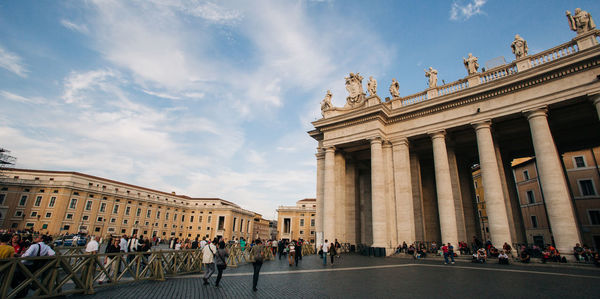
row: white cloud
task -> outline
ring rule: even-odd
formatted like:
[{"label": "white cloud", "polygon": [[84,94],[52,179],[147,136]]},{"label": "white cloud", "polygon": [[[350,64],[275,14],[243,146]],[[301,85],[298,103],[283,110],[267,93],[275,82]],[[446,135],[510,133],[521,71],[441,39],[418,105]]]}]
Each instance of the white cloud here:
[{"label": "white cloud", "polygon": [[80,33],[87,34],[89,33],[89,30],[85,24],[76,24],[68,20],[64,19],[63,19],[60,21],[63,26],[71,30],[76,31]]},{"label": "white cloud", "polygon": [[147,94],[158,97],[168,99],[175,100],[179,100],[180,98],[180,97],[167,94],[167,93],[154,92],[149,90],[143,89],[142,91]]},{"label": "white cloud", "polygon": [[9,100],[22,103],[35,104],[47,104],[47,102],[44,98],[38,97],[27,98],[7,91],[1,90],[0,91],[0,97]]},{"label": "white cloud", "polygon": [[99,70],[82,73],[72,72],[66,80],[65,79],[63,98],[66,103],[71,104],[89,105],[89,99],[81,93],[83,92],[88,92],[91,90],[98,90],[111,92],[115,92],[116,94],[120,94],[113,84],[108,81],[118,78],[118,73],[109,69],[104,70]]},{"label": "white cloud", "polygon": [[10,71],[23,78],[27,77],[27,73],[29,72],[25,66],[22,62],[20,57],[16,54],[12,53],[5,49],[0,44],[0,67],[4,68]]},{"label": "white cloud", "polygon": [[451,6],[450,15],[450,20],[467,20],[475,15],[484,14],[484,13],[481,9],[487,0],[473,0],[465,5],[463,1],[454,1]]},{"label": "white cloud", "polygon": [[220,23],[232,22],[240,19],[242,16],[240,12],[236,10],[226,9],[218,5],[211,2],[207,2],[202,4],[198,4],[196,7],[192,7],[188,10],[186,10],[189,14],[200,17],[209,21]]}]

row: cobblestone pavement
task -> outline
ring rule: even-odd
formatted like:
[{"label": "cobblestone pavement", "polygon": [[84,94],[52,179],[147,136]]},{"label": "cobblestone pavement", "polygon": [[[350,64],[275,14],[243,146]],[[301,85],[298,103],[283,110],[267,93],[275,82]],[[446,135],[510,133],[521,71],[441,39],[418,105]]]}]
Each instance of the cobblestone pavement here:
[{"label": "cobblestone pavement", "polygon": [[262,268],[257,292],[251,291],[252,277],[252,264],[226,269],[220,288],[214,288],[215,274],[211,279],[211,285],[202,286],[201,274],[174,277],[162,282],[154,281],[138,282],[115,287],[97,289],[96,295],[70,296],[70,298],[223,298],[280,298],[284,297],[305,298],[375,298],[406,297],[417,298],[426,297],[469,298],[473,297],[500,298],[597,298],[600,293],[600,269],[593,267],[552,267],[532,265],[510,265],[458,263],[454,265],[446,265],[436,260],[414,260],[394,258],[378,258],[355,255],[344,255],[333,265],[323,266],[321,259],[314,255],[302,258],[298,266],[290,267],[285,259],[265,262]]}]

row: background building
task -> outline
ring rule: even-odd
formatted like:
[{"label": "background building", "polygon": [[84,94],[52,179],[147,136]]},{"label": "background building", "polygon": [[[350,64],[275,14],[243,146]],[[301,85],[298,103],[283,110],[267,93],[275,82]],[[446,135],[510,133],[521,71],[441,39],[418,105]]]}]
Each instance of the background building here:
[{"label": "background building", "polygon": [[301,239],[308,240],[313,244],[315,241],[315,223],[316,203],[316,199],[312,198],[299,200],[296,204],[296,206],[281,206],[277,209],[278,215],[277,225],[280,239],[295,240]]},{"label": "background building", "polygon": [[489,232],[488,219],[485,206],[485,198],[484,194],[480,168],[478,164],[473,167],[473,183],[475,194],[474,204],[477,210],[477,216],[479,227],[479,238],[484,241],[488,240]]},{"label": "background building", "polygon": [[56,235],[82,232],[94,235],[119,234],[139,234],[153,236],[186,238],[222,236],[226,239],[243,237],[251,240],[254,229],[256,213],[242,208],[234,203],[218,198],[196,198],[164,192],[76,172],[30,170],[20,169],[4,169],[0,174],[0,228],[15,230],[31,230]]},{"label": "background building", "polygon": [[270,221],[261,217],[263,216],[259,214],[256,214],[253,220],[254,221],[253,228],[253,233],[252,238],[255,239],[259,238],[262,240],[269,240],[271,236],[270,234],[270,230],[269,225]]},{"label": "background building", "polygon": [[[600,197],[596,188],[600,183],[600,171],[597,162],[600,157],[600,146],[595,148],[569,152],[562,154],[562,160],[575,210],[576,218],[580,227],[581,237],[583,244],[600,249]],[[546,206],[538,179],[538,172],[535,158],[528,158],[513,166],[513,172],[515,179],[527,241],[528,243],[540,246],[553,243],[551,227],[548,221]]]}]

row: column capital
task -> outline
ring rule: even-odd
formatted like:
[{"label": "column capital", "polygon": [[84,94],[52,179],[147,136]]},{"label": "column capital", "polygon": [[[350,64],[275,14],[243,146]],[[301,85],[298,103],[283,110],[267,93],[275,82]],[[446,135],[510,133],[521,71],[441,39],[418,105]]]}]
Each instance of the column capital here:
[{"label": "column capital", "polygon": [[327,147],[323,147],[324,152],[335,152],[336,148],[335,146],[325,146]]},{"label": "column capital", "polygon": [[369,137],[365,138],[371,143],[369,144],[374,144],[378,143],[380,144],[384,141],[382,137],[380,136],[371,136],[373,137]]},{"label": "column capital", "polygon": [[318,151],[315,155],[318,160],[320,159],[324,159],[325,157],[325,151],[322,149],[317,149]]},{"label": "column capital", "polygon": [[548,110],[547,106],[542,106],[540,107],[539,107],[523,111],[522,113],[526,116],[529,121],[531,118],[543,116],[543,117],[547,117]]},{"label": "column capital", "polygon": [[388,140],[383,140],[383,144],[382,147],[386,148],[390,148],[392,147],[392,143]]},{"label": "column capital", "polygon": [[485,119],[487,120],[484,120],[472,123],[471,124],[475,130],[477,130],[481,129],[486,128],[490,129],[491,127],[491,120],[489,119]]},{"label": "column capital", "polygon": [[446,134],[446,131],[443,129],[426,133],[432,138],[430,139],[445,138]]},{"label": "column capital", "polygon": [[394,146],[399,145],[409,145],[409,142],[407,138],[405,137],[400,137],[396,138],[390,139],[390,141]]}]

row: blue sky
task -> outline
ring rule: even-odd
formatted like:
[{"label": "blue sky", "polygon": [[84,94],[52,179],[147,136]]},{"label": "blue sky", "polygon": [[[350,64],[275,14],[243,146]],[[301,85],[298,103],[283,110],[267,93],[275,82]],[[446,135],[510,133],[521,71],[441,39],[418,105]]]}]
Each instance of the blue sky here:
[{"label": "blue sky", "polygon": [[314,155],[317,143],[305,133],[312,128],[310,122],[320,117],[319,103],[328,89],[332,89],[334,105],[341,106],[345,103],[344,77],[350,72],[360,72],[366,78],[372,76],[378,80],[379,94],[385,97],[392,78],[399,79],[401,97],[419,92],[427,88],[423,70],[431,65],[439,71],[439,81],[452,82],[467,75],[461,60],[470,52],[479,58],[480,64],[500,56],[513,61],[510,45],[516,32],[527,40],[531,55],[572,39],[575,35],[568,27],[564,12],[579,7],[600,17],[600,1],[588,1],[215,1],[171,0],[91,1],[0,1],[0,146],[11,150],[20,168],[76,171],[170,192],[199,197],[221,197],[274,219],[277,205],[291,205],[299,199],[315,196],[316,162]]}]

